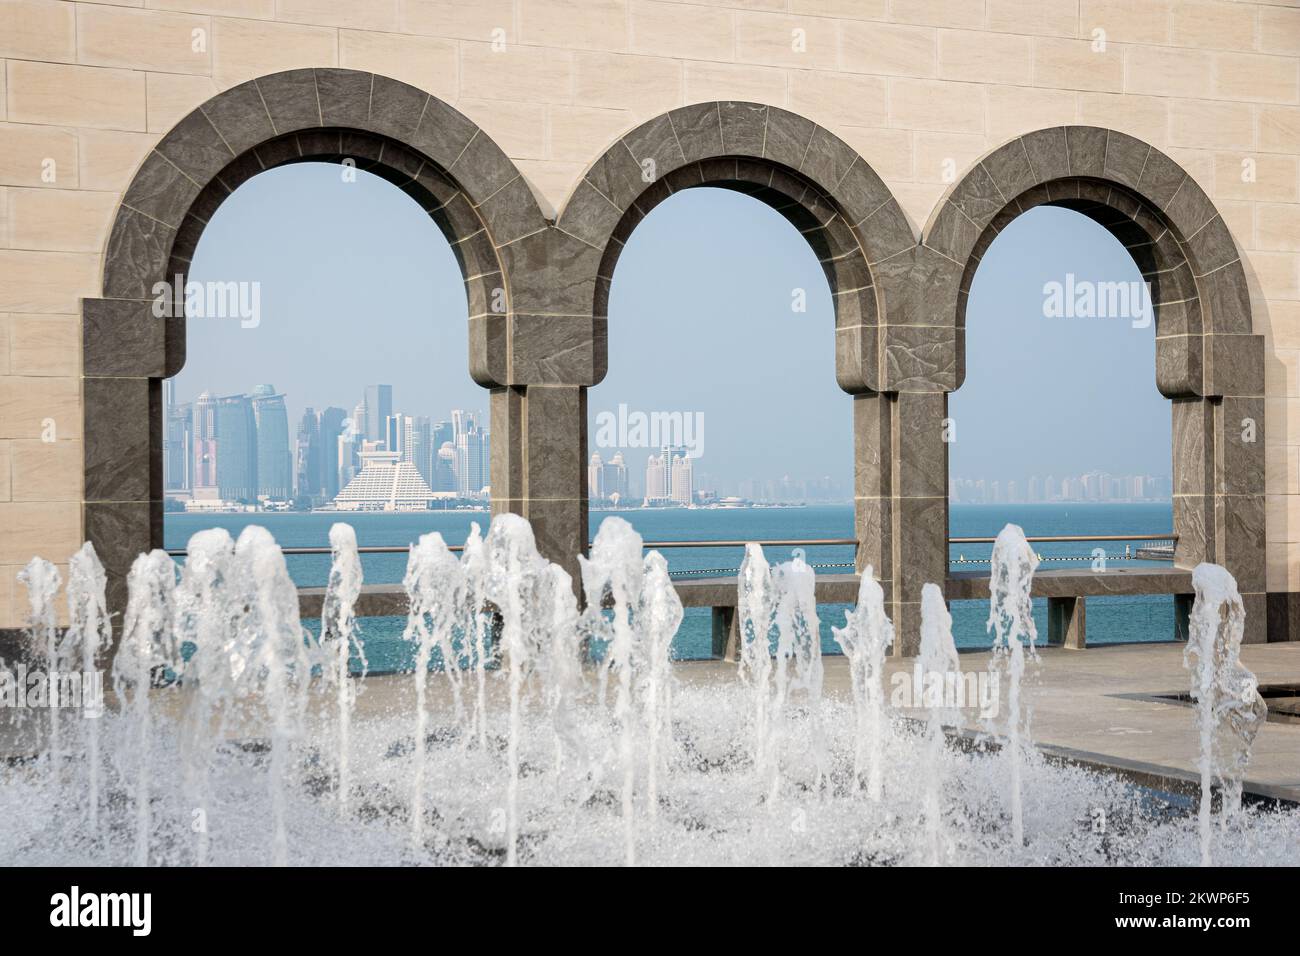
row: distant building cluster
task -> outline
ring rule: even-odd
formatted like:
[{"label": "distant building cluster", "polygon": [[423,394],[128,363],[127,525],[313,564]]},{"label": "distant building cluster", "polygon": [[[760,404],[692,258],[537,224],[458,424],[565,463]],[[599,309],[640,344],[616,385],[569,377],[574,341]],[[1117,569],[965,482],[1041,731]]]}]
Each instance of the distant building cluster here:
[{"label": "distant building cluster", "polygon": [[997,480],[971,479],[952,479],[949,483],[949,497],[951,502],[966,504],[1014,504],[1019,503],[1168,501],[1171,495],[1171,478],[1145,475],[1116,476],[1093,470],[1081,476],[1069,476],[1059,479],[1051,475],[1042,480],[1037,476],[1031,476],[1023,486],[1013,479],[1003,483]]},{"label": "distant building cluster", "polygon": [[350,414],[340,407],[306,408],[291,442],[285,399],[269,385],[259,386],[246,395],[215,397],[207,390],[191,403],[176,404],[173,380],[165,386],[164,479],[168,497],[181,501],[188,510],[268,509],[332,507],[342,510],[412,510],[482,503],[489,495],[490,436],[476,412],[453,410],[449,421],[406,415],[394,410],[392,385],[369,385]]},{"label": "distant building cluster", "polygon": [[670,505],[689,506],[695,503],[695,495],[693,461],[685,447],[664,446],[658,455],[651,455],[647,462],[646,471],[644,505],[650,507]]},{"label": "distant building cluster", "polygon": [[589,498],[593,501],[616,504],[628,502],[630,498],[629,477],[623,454],[617,451],[607,464],[599,453],[592,453],[588,469],[588,480]]},{"label": "distant building cluster", "polygon": [[247,394],[220,396],[205,391],[191,403],[176,404],[174,381],[164,381],[165,426],[164,453],[164,483],[168,496],[182,498],[195,508],[219,508],[229,505],[281,504],[286,507],[294,489],[287,412],[283,396],[270,385],[259,385]]},{"label": "distant building cluster", "polygon": [[738,493],[740,498],[761,503],[800,502],[816,503],[852,501],[852,493],[828,475],[817,479],[797,479],[787,475],[777,479],[745,479],[739,482]]},{"label": "distant building cluster", "polygon": [[[735,508],[776,504],[797,504],[842,501],[845,496],[840,486],[828,477],[815,480],[795,480],[788,476],[773,480],[747,479],[732,484],[722,493],[708,476],[697,471],[698,458],[691,456],[685,446],[664,446],[648,456],[643,474],[628,468],[624,453],[619,450],[607,459],[599,452],[592,454],[588,465],[588,494],[594,506],[638,506],[652,508],[701,506]],[[636,484],[643,476],[644,484]]]}]

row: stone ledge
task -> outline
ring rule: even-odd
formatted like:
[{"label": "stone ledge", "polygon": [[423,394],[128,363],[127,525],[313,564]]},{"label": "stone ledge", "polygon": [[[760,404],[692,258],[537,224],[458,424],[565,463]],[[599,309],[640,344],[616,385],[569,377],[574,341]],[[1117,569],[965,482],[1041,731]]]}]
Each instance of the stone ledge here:
[{"label": "stone ledge", "polygon": [[[1091,597],[1125,595],[1192,594],[1191,571],[1177,568],[1118,568],[1105,571],[1084,571],[1069,569],[1036,571],[1033,578],[1032,595],[1038,597]],[[956,572],[949,574],[945,586],[946,600],[988,599],[990,576],[981,572]]]}]

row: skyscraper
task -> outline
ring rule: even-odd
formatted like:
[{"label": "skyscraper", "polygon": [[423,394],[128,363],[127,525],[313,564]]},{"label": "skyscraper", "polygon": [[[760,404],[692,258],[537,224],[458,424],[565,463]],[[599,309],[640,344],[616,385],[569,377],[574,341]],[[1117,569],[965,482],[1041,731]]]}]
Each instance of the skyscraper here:
[{"label": "skyscraper", "polygon": [[430,445],[432,438],[432,424],[429,418],[425,416],[413,416],[411,420],[409,439],[408,459],[415,465],[421,476],[432,489],[432,457]]},{"label": "skyscraper", "polygon": [[209,392],[203,391],[193,404],[191,427],[191,492],[195,498],[215,498],[219,496],[217,469],[218,462],[217,431],[218,424],[217,401]]},{"label": "skyscraper", "polygon": [[216,402],[216,423],[217,455],[216,480],[219,497],[227,501],[255,502],[258,492],[257,469],[258,446],[256,425],[252,401],[245,394],[218,398]]},{"label": "skyscraper", "polygon": [[452,426],[454,439],[456,488],[457,495],[465,498],[477,496],[488,483],[489,456],[488,433],[478,427],[476,414],[458,409],[452,411]]},{"label": "skyscraper", "polygon": [[288,419],[284,396],[276,393],[273,385],[263,384],[255,387],[249,396],[252,407],[256,432],[256,455],[257,497],[286,500],[292,495],[292,457],[290,451]]},{"label": "skyscraper", "polygon": [[628,471],[622,451],[615,453],[610,462],[604,465],[604,476],[603,480],[606,496],[612,499],[616,494],[621,499],[626,499],[629,495],[629,478]]},{"label": "skyscraper", "polygon": [[603,462],[599,453],[592,453],[588,468],[588,497],[592,500],[604,500],[607,496],[604,486]]},{"label": "skyscraper", "polygon": [[647,459],[645,485],[645,503],[659,503],[668,498],[669,479],[662,455],[652,455]]},{"label": "skyscraper", "polygon": [[398,453],[400,457],[403,450],[402,445],[402,415],[390,415],[382,421],[383,431],[381,437],[385,450]]},{"label": "skyscraper", "polygon": [[314,496],[321,494],[321,449],[319,425],[319,417],[312,407],[306,408],[298,426],[294,446],[294,488],[297,495]]},{"label": "skyscraper", "polygon": [[622,452],[616,452],[609,462],[604,462],[598,453],[592,453],[588,470],[588,492],[590,500],[601,501],[618,499],[625,500],[628,496],[628,472]]},{"label": "skyscraper", "polygon": [[671,481],[670,496],[673,501],[681,505],[690,505],[694,501],[693,460],[685,454],[678,454],[673,457],[671,471]]},{"label": "skyscraper", "polygon": [[444,441],[436,453],[435,470],[435,481],[431,487],[436,492],[457,492],[456,469],[456,451],[451,441]]},{"label": "skyscraper", "polygon": [[164,387],[164,486],[167,490],[188,491],[191,485],[191,471],[192,453],[191,444],[192,410],[189,404],[175,404],[175,379],[165,379]]},{"label": "skyscraper", "polygon": [[321,458],[319,482],[322,496],[327,499],[332,499],[337,495],[341,487],[339,480],[339,436],[344,429],[348,414],[344,409],[331,406],[320,412],[319,428],[321,451]]},{"label": "skyscraper", "polygon": [[363,405],[365,409],[364,438],[373,441],[384,441],[386,437],[387,420],[393,414],[392,399],[392,385],[378,384],[365,386]]},{"label": "skyscraper", "polygon": [[346,428],[341,431],[336,440],[338,465],[335,484],[340,490],[348,484],[359,471],[358,467],[355,463],[359,460],[358,455],[363,441],[358,432],[350,428]]}]

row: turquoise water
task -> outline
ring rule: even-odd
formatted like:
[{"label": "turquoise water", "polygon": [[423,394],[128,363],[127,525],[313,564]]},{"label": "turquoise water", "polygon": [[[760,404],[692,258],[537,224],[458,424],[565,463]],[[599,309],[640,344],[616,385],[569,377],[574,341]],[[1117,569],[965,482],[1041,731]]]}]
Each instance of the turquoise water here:
[{"label": "turquoise water", "polygon": [[[847,538],[853,535],[853,510],[849,504],[800,508],[725,510],[632,510],[591,514],[591,534],[608,514],[618,514],[631,522],[646,540],[719,540]],[[1170,504],[954,505],[951,510],[950,535],[956,537],[994,536],[1010,520],[1021,524],[1027,535],[1094,534],[1167,534],[1173,526]],[[235,534],[249,523],[266,526],[282,546],[325,546],[329,527],[342,516],[328,514],[269,513],[209,515],[167,514],[165,521],[165,547],[182,549],[193,532],[216,526]],[[1172,640],[1173,597],[1149,597],[1088,599],[1088,639],[1090,644]],[[361,546],[412,544],[423,532],[440,531],[449,544],[461,544],[475,521],[485,530],[489,518],[484,512],[362,513],[348,516]],[[374,617],[361,622],[371,670],[392,670],[410,666],[411,650],[401,639],[402,620]],[[742,557],[742,548],[665,549],[670,571],[711,570],[733,573]],[[959,648],[981,648],[990,645],[984,626],[988,610],[987,601],[953,602],[954,634]],[[688,608],[674,650],[681,659],[707,657],[710,652],[710,610]],[[362,556],[366,583],[400,583],[407,562],[404,553]],[[324,586],[328,576],[329,555],[292,555],[287,558],[290,573],[299,586]],[[1090,556],[1093,545],[1082,543],[1039,545],[1044,567],[1087,567],[1087,562],[1059,560],[1065,556]],[[807,560],[814,565],[852,565],[853,550],[851,546],[805,548]],[[823,605],[820,609],[824,653],[838,652],[829,627],[843,624],[845,605]],[[987,560],[989,545],[951,546],[950,559]],[[1046,601],[1035,601],[1035,620],[1043,641],[1046,637]],[[790,548],[770,548],[766,556],[773,562],[790,559]],[[987,564],[953,564],[953,570],[987,570]],[[1109,545],[1110,561],[1123,554],[1124,545]],[[848,573],[850,567],[826,567],[818,573]],[[1124,566],[1152,563],[1126,560]]]}]

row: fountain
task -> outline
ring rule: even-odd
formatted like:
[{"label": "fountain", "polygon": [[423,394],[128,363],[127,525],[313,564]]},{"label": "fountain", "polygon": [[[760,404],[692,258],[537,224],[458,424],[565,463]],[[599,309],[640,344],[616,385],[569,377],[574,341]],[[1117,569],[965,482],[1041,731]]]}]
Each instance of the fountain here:
[{"label": "fountain", "polygon": [[[684,613],[668,576],[666,561],[655,551],[643,557],[642,539],[625,520],[614,517],[605,519],[594,541],[590,558],[581,558],[583,585],[588,598],[588,622],[592,632],[608,644],[602,671],[617,676],[613,716],[618,728],[618,751],[621,773],[621,798],[625,864],[636,863],[637,825],[635,786],[638,763],[644,759],[646,813],[652,821],[658,816],[662,753],[671,725],[672,682],[669,667],[671,642]],[[638,755],[638,743],[644,741],[644,756]]]},{"label": "fountain", "polygon": [[132,796],[135,807],[134,865],[148,866],[152,826],[150,785],[152,772],[153,738],[151,690],[157,678],[163,680],[168,672],[177,673],[182,667],[182,659],[173,624],[176,611],[176,567],[171,557],[161,549],[136,557],[128,576],[128,600],[121,643],[113,663],[114,688],[129,726],[133,725],[135,772]]},{"label": "fountain", "polygon": [[922,588],[920,645],[915,667],[914,685],[922,688],[921,699],[913,703],[924,706],[928,713],[925,729],[924,755],[921,772],[924,783],[922,808],[930,866],[950,862],[955,850],[953,842],[944,832],[943,801],[946,774],[944,764],[945,726],[957,724],[957,714],[949,705],[951,699],[948,691],[960,674],[960,664],[952,633],[952,619],[938,585],[927,583]]},{"label": "fountain", "polygon": [[[1198,568],[1192,644],[1188,648],[1203,754],[1201,815],[1118,777],[1040,759],[1030,744],[1019,684],[1034,641],[1028,594],[1034,562],[1017,529],[1007,529],[996,551],[991,621],[1013,696],[1001,754],[950,745],[945,731],[958,723],[950,693],[959,669],[941,589],[923,588],[917,686],[924,720],[892,719],[883,685],[893,633],[879,582],[864,574],[857,606],[833,632],[848,666],[822,661],[813,571],[800,556],[774,567],[751,545],[736,583],[740,634],[738,680],[718,676],[725,664],[674,666],[671,642],[684,614],[664,562],[624,520],[607,518],[582,569],[583,611],[568,573],[540,557],[528,522],[503,514],[456,559],[438,535],[427,535],[412,548],[407,573],[415,667],[403,675],[369,675],[362,695],[349,668],[364,657],[353,618],[362,581],[352,533],[337,525],[319,643],[303,628],[282,552],[264,529],[202,532],[191,538],[183,568],[158,550],[136,560],[112,674],[114,693],[99,719],[102,778],[93,797],[78,759],[86,731],[67,723],[37,740],[0,738],[13,758],[0,764],[0,863],[200,865],[306,864],[806,864],[1145,865],[1206,859],[1225,864],[1253,863],[1265,845],[1271,862],[1300,863],[1300,810],[1267,811],[1241,803],[1241,780],[1260,711],[1253,679],[1237,660],[1242,604],[1222,569]],[[36,560],[23,572],[31,603],[32,657],[57,669],[101,640],[103,583],[88,555],[77,563],[72,644],[61,638],[53,610],[60,577],[52,564]],[[1098,808],[1123,825],[1123,839],[1104,842],[1080,822]],[[1225,794],[1218,828],[1209,813],[1212,786]]]},{"label": "fountain", "polygon": [[440,534],[435,532],[423,535],[411,550],[404,582],[409,604],[408,619],[403,637],[416,643],[414,671],[416,710],[411,812],[412,840],[416,848],[423,846],[425,818],[424,807],[428,717],[427,694],[428,677],[434,649],[439,649],[441,670],[448,676],[455,704],[456,717],[461,717],[459,647],[453,645],[458,615],[463,604],[464,576],[459,563],[449,550]]},{"label": "fountain", "polygon": [[106,604],[106,574],[91,544],[87,542],[70,558],[67,591],[69,626],[63,641],[65,655],[72,660],[80,653],[79,685],[83,704],[89,719],[85,720],[88,818],[91,831],[99,830],[99,814],[101,770],[99,712],[91,713],[89,708],[98,706],[94,701],[86,702],[87,692],[94,696],[99,678],[98,658],[111,647],[112,626]]},{"label": "fountain", "polygon": [[272,841],[274,866],[287,864],[286,792],[290,753],[295,738],[302,732],[312,668],[321,661],[300,620],[297,591],[289,575],[282,553],[267,530],[251,525],[243,530],[235,544],[235,554],[250,615],[241,634],[250,667],[241,688],[244,699],[259,702],[269,713],[271,734],[269,780],[272,799]]},{"label": "fountain", "polygon": [[367,664],[363,644],[358,638],[355,617],[355,606],[360,593],[363,577],[355,533],[351,526],[343,523],[334,523],[329,532],[332,560],[322,611],[321,643],[327,654],[333,654],[332,671],[327,671],[335,682],[338,731],[336,762],[338,801],[343,812],[347,811],[351,785],[350,762],[350,742],[351,722],[357,691],[351,679],[351,658],[355,655],[360,661],[363,681]]},{"label": "fountain", "polygon": [[1222,567],[1204,562],[1192,572],[1195,600],[1190,617],[1190,637],[1184,653],[1185,665],[1191,674],[1191,697],[1196,704],[1200,746],[1199,751],[1200,798],[1198,808],[1198,827],[1202,866],[1211,865],[1212,792],[1216,784],[1220,791],[1220,822],[1223,827],[1240,816],[1243,776],[1250,757],[1250,747],[1266,716],[1266,704],[1257,689],[1258,683],[1253,673],[1239,663],[1245,616],[1244,607],[1234,578]]},{"label": "fountain", "polygon": [[211,762],[227,712],[217,704],[232,699],[247,667],[239,637],[242,626],[240,597],[235,590],[234,542],[224,529],[213,529],[194,534],[187,543],[187,557],[176,594],[175,641],[189,655],[183,670],[189,691],[182,720],[183,758],[182,777],[187,800],[194,809],[195,863],[206,866],[210,844]]},{"label": "fountain", "polygon": [[16,578],[27,589],[29,606],[28,623],[28,640],[36,658],[43,663],[45,676],[44,695],[49,701],[48,743],[45,749],[46,758],[54,765],[56,774],[61,774],[61,760],[62,748],[60,720],[60,709],[58,705],[59,675],[64,668],[65,658],[59,640],[55,607],[55,598],[62,583],[61,574],[49,560],[33,557]]},{"label": "fountain", "polygon": [[885,656],[894,639],[894,627],[885,613],[883,589],[874,577],[872,566],[868,565],[862,573],[857,602],[853,610],[845,612],[845,627],[833,629],[833,635],[848,660],[857,729],[854,757],[854,779],[874,802],[882,797],[884,736],[888,725],[883,688]]},{"label": "fountain", "polygon": [[996,673],[1006,672],[1008,679],[1008,703],[1006,752],[1010,762],[1010,789],[1012,840],[1017,847],[1024,842],[1022,782],[1022,740],[1029,736],[1028,720],[1022,710],[1021,689],[1026,659],[1036,660],[1036,631],[1032,614],[1031,586],[1033,574],[1039,563],[1020,526],[1007,524],[996,538],[991,559],[989,631],[993,632],[994,658],[989,667]]},{"label": "fountain", "polygon": [[466,613],[469,619],[470,637],[469,652],[473,663],[475,682],[475,702],[472,729],[480,749],[486,749],[486,677],[488,652],[487,639],[488,627],[484,608],[487,572],[485,551],[478,524],[473,522],[463,548],[461,562],[465,583]]},{"label": "fountain", "polygon": [[[827,757],[821,709],[823,674],[820,641],[820,623],[816,612],[815,589],[815,574],[801,555],[797,554],[791,561],[778,565],[771,577],[777,593],[774,618],[778,635],[774,661],[776,696],[773,712],[774,750],[779,750],[786,734],[792,696],[797,693],[804,699],[810,730],[811,751],[815,765],[814,789],[820,791],[826,780]],[[770,797],[774,799],[778,796],[775,787]]]},{"label": "fountain", "polygon": [[740,632],[739,678],[750,690],[752,701],[751,755],[756,779],[769,791],[775,787],[776,755],[770,752],[772,737],[770,731],[772,700],[772,646],[771,635],[775,613],[771,570],[759,545],[749,544],[739,571],[737,612]]}]

